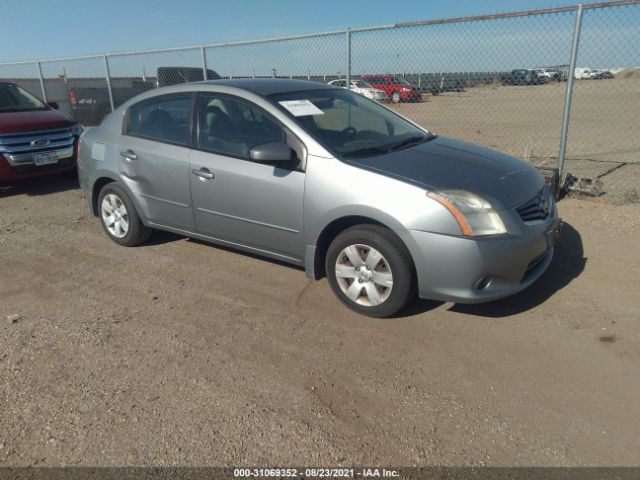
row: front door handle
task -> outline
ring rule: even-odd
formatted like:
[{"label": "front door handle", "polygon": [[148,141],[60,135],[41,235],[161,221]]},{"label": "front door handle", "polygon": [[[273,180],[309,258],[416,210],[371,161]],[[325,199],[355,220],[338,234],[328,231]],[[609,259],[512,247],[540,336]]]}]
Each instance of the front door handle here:
[{"label": "front door handle", "polygon": [[195,175],[203,179],[213,179],[215,175],[205,168],[203,168],[198,170],[193,168],[192,173]]},{"label": "front door handle", "polygon": [[129,160],[136,160],[137,158],[136,154],[131,150],[130,149],[120,153],[121,156]]}]

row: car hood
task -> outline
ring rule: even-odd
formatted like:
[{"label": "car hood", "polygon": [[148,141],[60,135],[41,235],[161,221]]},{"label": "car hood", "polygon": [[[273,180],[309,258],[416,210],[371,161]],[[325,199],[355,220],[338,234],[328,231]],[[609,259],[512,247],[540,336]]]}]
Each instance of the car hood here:
[{"label": "car hood", "polygon": [[469,191],[490,200],[497,200],[505,209],[519,205],[532,198],[544,185],[544,178],[532,165],[502,153],[475,145],[444,137],[438,136],[431,140],[412,147],[381,155],[346,160],[348,164],[395,178],[431,191],[454,189]]},{"label": "car hood", "polygon": [[70,116],[54,110],[40,110],[36,111],[14,112],[0,112],[0,133],[9,133],[59,128],[67,127],[77,123]]}]

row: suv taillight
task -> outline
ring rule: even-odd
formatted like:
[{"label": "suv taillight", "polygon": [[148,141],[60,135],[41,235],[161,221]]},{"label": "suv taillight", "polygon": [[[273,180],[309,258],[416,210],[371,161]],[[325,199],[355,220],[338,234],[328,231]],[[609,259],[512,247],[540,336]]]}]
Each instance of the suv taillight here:
[{"label": "suv taillight", "polygon": [[72,107],[74,107],[77,105],[77,101],[76,94],[74,91],[70,91],[69,94],[70,102]]}]

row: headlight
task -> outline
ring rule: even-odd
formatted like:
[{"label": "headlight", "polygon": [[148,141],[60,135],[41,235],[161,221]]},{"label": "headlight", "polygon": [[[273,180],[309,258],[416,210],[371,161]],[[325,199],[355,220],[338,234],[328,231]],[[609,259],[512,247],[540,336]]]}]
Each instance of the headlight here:
[{"label": "headlight", "polygon": [[82,132],[82,127],[79,123],[72,125],[71,130],[72,134],[76,136],[80,136]]},{"label": "headlight", "polygon": [[408,88],[404,87],[403,86],[401,90],[405,92],[409,92],[411,90]]},{"label": "headlight", "polygon": [[459,190],[450,190],[437,193],[428,192],[427,196],[437,201],[445,207],[453,215],[461,229],[461,233],[466,236],[471,236],[494,235],[506,233],[506,228],[499,214],[488,201],[472,193]]}]

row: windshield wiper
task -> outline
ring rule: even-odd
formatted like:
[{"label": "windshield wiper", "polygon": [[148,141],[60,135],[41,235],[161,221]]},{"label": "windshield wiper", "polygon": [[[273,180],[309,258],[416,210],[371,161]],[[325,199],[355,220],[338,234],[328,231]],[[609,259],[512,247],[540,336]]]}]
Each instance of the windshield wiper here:
[{"label": "windshield wiper", "polygon": [[344,157],[348,157],[365,155],[376,154],[381,154],[388,153],[389,150],[388,147],[368,147],[364,148],[358,149],[344,153],[343,154]]},{"label": "windshield wiper", "polygon": [[409,137],[396,144],[392,146],[387,150],[394,151],[409,147],[410,146],[421,143],[424,141],[429,140],[433,138],[433,136],[425,135],[421,135],[419,136],[415,136]]},{"label": "windshield wiper", "polygon": [[432,134],[428,134],[426,135],[412,136],[401,141],[395,144],[361,148],[349,152],[343,153],[343,156],[348,157],[375,154],[382,154],[394,151],[427,141],[432,140],[436,136]]}]

